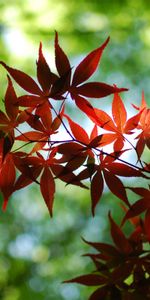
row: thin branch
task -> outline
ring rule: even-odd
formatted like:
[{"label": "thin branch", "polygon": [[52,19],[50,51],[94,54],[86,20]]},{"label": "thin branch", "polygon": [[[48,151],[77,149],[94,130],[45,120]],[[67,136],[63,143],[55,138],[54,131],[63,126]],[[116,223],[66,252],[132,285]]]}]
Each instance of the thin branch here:
[{"label": "thin branch", "polygon": [[60,113],[59,115],[53,106],[52,107],[52,108],[54,111],[56,115],[60,120],[63,126],[68,134],[72,139],[73,141],[74,139],[74,137],[73,136],[68,129],[65,124],[60,115]]},{"label": "thin branch", "polygon": [[[72,137],[72,139],[70,140],[54,140],[56,141],[50,140],[52,141],[48,140],[33,140],[35,141],[30,140],[29,142],[24,145],[20,147],[13,151],[15,152],[27,145],[31,143],[41,142],[42,143],[50,143],[52,146],[56,144],[64,143],[75,142],[80,144],[86,147],[88,147],[88,144],[86,144]],[[115,156],[115,155],[108,153],[98,148],[94,147],[91,148],[95,150],[95,151],[99,151],[98,152],[103,154],[104,155],[109,156],[113,158],[114,158],[122,163],[123,163],[134,168],[139,170],[140,171],[148,173],[150,173],[148,170],[142,170],[144,169],[140,167],[135,165],[120,158]]]}]

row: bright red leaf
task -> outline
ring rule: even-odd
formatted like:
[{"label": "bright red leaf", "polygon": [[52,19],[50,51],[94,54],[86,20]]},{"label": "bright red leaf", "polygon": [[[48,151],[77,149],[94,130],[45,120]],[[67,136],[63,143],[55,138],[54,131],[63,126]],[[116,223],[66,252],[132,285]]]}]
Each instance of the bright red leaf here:
[{"label": "bright red leaf", "polygon": [[85,57],[77,67],[74,73],[73,80],[72,82],[73,86],[76,86],[81,83],[87,80],[95,71],[98,66],[100,60],[102,55],[103,51],[107,45],[109,41],[109,38],[107,38],[107,40],[98,48],[94,50]]},{"label": "bright red leaf", "polygon": [[132,117],[128,120],[127,119],[127,113],[125,107],[121,98],[118,94],[119,93],[115,93],[114,96],[112,106],[112,113],[113,119],[105,112],[99,109],[95,108],[94,111],[97,116],[98,120],[98,122],[96,118],[96,117],[89,114],[89,117],[99,126],[106,130],[110,131],[110,133],[106,134],[104,134],[102,139],[101,142],[101,146],[104,146],[113,142],[114,142],[114,151],[119,151],[123,148],[125,140],[124,134],[133,134],[132,130],[136,128],[138,125],[140,119],[141,113],[141,112]]},{"label": "bright red leaf", "polygon": [[140,107],[135,107],[141,112],[140,121],[139,119],[138,129],[142,130],[141,131],[141,133],[135,138],[138,140],[136,145],[136,149],[140,160],[140,158],[144,150],[145,146],[147,146],[150,150],[150,110],[147,106],[144,95],[144,91],[142,94],[142,98],[141,105]]}]

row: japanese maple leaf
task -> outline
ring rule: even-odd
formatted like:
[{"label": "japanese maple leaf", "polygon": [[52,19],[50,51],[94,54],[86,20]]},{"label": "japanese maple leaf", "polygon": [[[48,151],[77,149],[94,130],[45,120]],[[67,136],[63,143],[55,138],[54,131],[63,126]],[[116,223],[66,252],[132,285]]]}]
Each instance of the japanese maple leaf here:
[{"label": "japanese maple leaf", "polygon": [[102,136],[98,135],[97,128],[97,126],[94,126],[92,130],[90,135],[87,134],[83,127],[82,127],[77,123],[72,120],[68,115],[64,114],[64,116],[68,121],[71,131],[72,139],[71,141],[64,144],[60,144],[58,147],[58,152],[62,154],[63,156],[60,161],[67,162],[66,167],[70,169],[71,170],[75,170],[79,168],[86,160],[87,158],[87,164],[89,168],[87,172],[90,177],[90,166],[95,160],[94,156],[95,156],[93,151],[92,148],[96,148],[100,143]]},{"label": "japanese maple leaf", "polygon": [[144,212],[150,209],[150,187],[149,189],[138,187],[128,187],[129,189],[138,195],[142,197],[133,204],[131,206],[127,212],[124,218],[122,223],[123,223],[128,219],[132,218],[139,215]]},{"label": "japanese maple leaf", "polygon": [[[10,197],[14,192],[15,191],[21,189],[30,184],[34,182],[38,183],[37,178],[40,174],[42,170],[42,166],[41,165],[33,166],[30,167],[26,162],[25,160],[27,156],[27,154],[23,152],[17,152],[13,152],[7,153],[3,160],[1,164],[0,173],[0,190],[3,196],[4,202],[3,200],[3,205],[2,209],[5,211]],[[18,171],[22,174],[17,177],[16,175],[16,171],[17,169],[17,174],[18,176]]]},{"label": "japanese maple leaf", "polygon": [[54,198],[55,190],[55,184],[53,176],[51,170],[50,165],[54,163],[55,159],[56,150],[54,149],[50,154],[48,160],[45,160],[42,155],[38,152],[36,152],[37,156],[27,156],[20,160],[16,157],[15,163],[21,172],[22,173],[17,180],[14,187],[14,190],[17,190],[31,183],[40,175],[40,182],[36,182],[40,184],[41,195],[42,193],[43,198],[51,216],[52,216],[52,211]]},{"label": "japanese maple leaf", "polygon": [[[55,95],[56,99],[59,93],[62,94],[64,94],[68,89],[70,85],[71,75],[71,69],[72,69],[68,58],[67,56],[61,47],[60,47],[58,38],[58,34],[59,33],[55,32],[55,62],[57,71],[60,79],[55,82],[53,86],[51,91],[51,95]],[[57,90],[58,92],[58,94],[57,95]]]},{"label": "japanese maple leaf", "polygon": [[[42,172],[40,180],[40,187],[42,195],[49,210],[51,217],[52,215],[52,209],[54,197],[55,189],[55,185],[53,177],[49,167],[49,163],[53,160],[54,153],[52,152],[49,157],[49,162],[45,161],[43,157],[38,152],[38,157],[29,157],[23,153],[17,153],[7,154],[0,171],[0,190],[2,193],[4,198],[3,209],[5,211],[9,198],[13,192],[26,186],[33,182],[39,182],[35,180],[40,174]],[[22,174],[17,178],[15,183],[16,175],[16,166]]]},{"label": "japanese maple leaf", "polygon": [[[76,103],[79,108],[88,114],[92,108],[85,98],[81,97],[82,96],[93,98],[100,98],[116,92],[126,91],[128,89],[122,88],[117,88],[116,86],[112,86],[102,82],[97,82],[83,83],[91,77],[96,70],[99,64],[103,52],[109,41],[109,37],[102,45],[88,54],[80,63],[76,68],[73,75],[72,82],[68,87],[68,91],[70,92],[72,98]],[[61,76],[69,71],[71,68],[69,61],[66,55],[63,51],[58,44],[58,37],[56,34],[55,41],[55,47],[56,65],[59,75]],[[70,81],[70,75],[69,77],[68,84]]]},{"label": "japanese maple leaf", "polygon": [[0,111],[0,130],[4,132],[6,134],[10,133],[13,137],[14,135],[14,129],[18,123],[17,121],[17,117],[19,112],[18,101],[18,99],[13,86],[11,79],[8,76],[8,84],[4,100],[6,115],[4,112]]},{"label": "japanese maple leaf", "polygon": [[[44,200],[48,208],[50,214],[52,217],[55,188],[55,178],[58,178],[63,181],[69,184],[70,183],[84,188],[88,188],[80,182],[77,175],[76,175],[69,169],[61,165],[59,159],[56,159],[55,156],[57,151],[57,147],[50,149],[49,151],[49,155],[46,160],[37,150],[36,153],[37,156],[25,155],[22,153],[14,153],[14,163],[16,167],[21,173],[21,174],[17,179],[14,185],[13,190],[14,191],[18,190],[34,182],[40,185],[40,189]],[[39,182],[36,180],[40,176]]]},{"label": "japanese maple leaf", "polygon": [[59,45],[58,40],[58,35],[56,31],[55,40],[55,58],[56,66],[59,76],[53,73],[50,68],[43,54],[42,47],[42,43],[40,43],[39,50],[39,54],[37,62],[37,78],[39,85],[37,84],[35,80],[25,73],[21,71],[14,68],[10,67],[6,64],[0,60],[0,63],[8,72],[19,85],[21,87],[26,91],[32,95],[26,95],[19,97],[19,106],[32,107],[36,107],[46,102],[49,98],[58,99],[65,99],[63,95],[66,91],[69,85],[70,85],[71,69],[69,61],[67,57],[62,49]]},{"label": "japanese maple leaf", "polygon": [[[80,276],[79,276],[70,280],[64,281],[64,283],[78,283],[87,286],[93,286],[97,287],[95,291],[90,295],[89,300],[95,300],[104,299],[109,295],[109,299],[121,299],[120,288],[123,292],[123,289],[128,290],[125,281],[131,274],[136,275],[137,268],[139,267],[139,273],[144,281],[145,277],[145,274],[143,274],[143,268],[147,263],[148,265],[149,253],[143,258],[141,257],[144,253],[143,247],[141,247],[141,239],[133,240],[134,232],[132,234],[128,239],[119,226],[115,222],[109,212],[110,227],[111,235],[114,245],[109,244],[105,243],[95,242],[90,242],[83,239],[87,244],[91,246],[98,251],[98,253],[88,254],[84,255],[90,257],[94,263],[96,268],[95,272]],[[138,233],[141,235],[141,232]],[[149,267],[145,267],[148,269]]]},{"label": "japanese maple leaf", "polygon": [[37,62],[37,77],[39,84],[40,85],[37,84],[35,80],[30,77],[30,76],[23,72],[14,68],[10,67],[6,64],[4,62],[0,61],[0,63],[8,72],[12,77],[19,85],[21,87],[26,91],[32,95],[26,95],[19,97],[19,105],[22,106],[31,107],[35,107],[40,104],[44,103],[49,98],[52,86],[55,82],[59,80],[59,77],[52,72],[51,71],[49,66],[47,63],[42,51],[42,43],[40,43],[39,50],[39,56]]},{"label": "japanese maple leaf", "polygon": [[90,149],[95,147],[96,148],[100,143],[102,136],[103,135],[98,135],[97,126],[94,125],[94,126],[91,132],[90,137],[87,133],[86,130],[77,123],[72,120],[68,115],[64,114],[64,117],[67,119],[70,126],[71,131],[76,141],[84,145],[82,146],[86,146]]},{"label": "japanese maple leaf", "polygon": [[109,40],[109,38],[98,48],[89,53],[77,67],[75,70],[71,85],[70,83],[71,73],[72,69],[70,65],[69,59],[60,46],[58,40],[58,35],[56,31],[55,38],[55,58],[56,68],[58,72],[59,76],[51,72],[49,65],[47,63],[42,51],[42,43],[40,43],[39,50],[39,55],[37,63],[37,77],[39,85],[27,74],[19,70],[10,67],[2,61],[0,62],[3,66],[18,84],[26,91],[32,95],[24,95],[19,98],[19,105],[29,107],[37,107],[37,105],[41,105],[50,98],[54,99],[61,100],[66,98],[65,93],[70,92],[72,98],[76,103],[79,108],[87,114],[97,118],[93,110],[93,108],[87,100],[81,96],[91,97],[98,98],[106,96],[113,93],[128,90],[120,87],[120,89],[115,86],[111,86],[107,84],[100,82],[87,83],[81,84],[91,77],[91,76],[96,70],[103,52]]},{"label": "japanese maple leaf", "polygon": [[27,112],[28,111],[20,111],[19,109],[18,102],[18,98],[14,89],[11,79],[8,77],[8,84],[4,100],[5,112],[4,112],[0,110],[0,144],[1,144],[0,148],[2,161],[7,153],[10,151],[14,143],[15,138],[15,134],[14,129],[16,129],[18,125],[26,121],[28,117]]},{"label": "japanese maple leaf", "polygon": [[[92,173],[90,191],[91,193],[92,211],[93,216],[95,213],[95,208],[102,196],[104,188],[104,181],[108,187],[113,194],[124,202],[130,208],[130,204],[127,197],[126,190],[122,182],[119,177],[139,177],[148,178],[139,170],[137,170],[132,167],[120,162],[115,162],[115,153],[111,153],[110,156],[108,155],[104,157],[103,153],[99,156],[100,160],[100,161],[99,165],[94,163],[93,165],[93,169]],[[88,172],[88,166],[87,168],[80,172],[78,176],[79,176],[80,181],[89,177]]]},{"label": "japanese maple leaf", "polygon": [[140,158],[144,150],[145,146],[147,146],[150,150],[150,110],[147,106],[147,104],[145,100],[144,93],[143,91],[142,96],[142,98],[140,107],[138,107],[134,105],[133,106],[141,112],[141,114],[138,126],[137,128],[141,130],[141,132],[136,138],[138,141],[136,145],[136,149],[139,157]]},{"label": "japanese maple leaf", "polygon": [[92,120],[104,129],[109,131],[112,133],[108,133],[104,134],[101,140],[101,146],[104,146],[113,142],[114,142],[114,150],[115,152],[119,151],[123,148],[125,140],[124,134],[132,134],[134,129],[138,126],[139,120],[140,120],[141,112],[140,112],[134,116],[127,120],[127,113],[125,107],[121,98],[118,93],[115,93],[114,96],[112,104],[112,113],[113,119],[105,112],[99,109],[95,108],[94,110],[98,118],[98,123],[95,118],[92,118]]},{"label": "japanese maple leaf", "polygon": [[32,128],[36,130],[37,131],[31,131],[25,132],[20,135],[16,137],[16,140],[19,140],[27,142],[34,142],[36,143],[30,153],[34,153],[35,152],[43,149],[44,151],[44,146],[48,143],[50,142],[50,138],[52,134],[56,134],[58,129],[61,124],[61,119],[63,115],[64,111],[64,105],[62,108],[59,114],[53,120],[52,118],[52,114],[48,102],[45,102],[43,105],[38,107],[35,114],[30,113],[27,122]]},{"label": "japanese maple leaf", "polygon": [[126,91],[129,89],[123,88],[117,88],[116,86],[112,86],[102,82],[93,82],[83,83],[88,79],[89,79],[96,70],[98,66],[103,52],[109,41],[108,37],[105,42],[99,47],[88,54],[80,63],[75,69],[71,85],[69,89],[72,99],[76,101],[75,102],[79,109],[80,109],[86,114],[96,119],[97,120],[93,107],[85,98],[85,97],[94,98],[100,98],[118,92]]}]

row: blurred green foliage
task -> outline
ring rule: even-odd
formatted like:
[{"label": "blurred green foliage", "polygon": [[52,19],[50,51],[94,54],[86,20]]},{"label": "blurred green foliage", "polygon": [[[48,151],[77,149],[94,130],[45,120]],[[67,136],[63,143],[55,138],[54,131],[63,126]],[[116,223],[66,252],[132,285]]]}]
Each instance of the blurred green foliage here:
[{"label": "blurred green foliage", "polygon": [[[12,0],[8,1],[0,0],[0,60],[4,60],[8,64],[35,76],[35,64],[38,52],[39,41],[43,42],[44,52],[52,68],[54,68],[53,38],[55,29],[59,32],[61,45],[69,56],[74,66],[85,54],[101,44],[110,34],[111,40],[103,56],[100,68],[97,72],[97,79],[108,83],[112,83],[129,88],[129,92],[123,95],[127,104],[132,102],[139,105],[141,97],[141,90],[145,91],[147,102],[150,94],[149,75],[150,63],[150,10],[149,1],[137,0],[107,0],[103,1],[95,0],[54,0],[25,0]],[[62,281],[92,270],[92,266],[88,259],[80,256],[85,253],[90,251],[89,247],[82,242],[81,237],[95,241],[101,240],[106,242],[110,239],[108,230],[107,217],[108,210],[112,208],[115,217],[119,222],[120,212],[117,207],[116,200],[109,193],[105,194],[97,209],[95,218],[91,217],[89,192],[77,188],[66,188],[59,181],[54,208],[54,218],[50,219],[46,208],[35,186],[17,193],[11,199],[6,214],[0,213],[0,299],[5,300],[59,300],[76,300],[87,299],[90,289],[71,284],[61,284]],[[3,100],[6,87],[6,73],[1,67],[0,84],[1,88],[0,96]],[[103,102],[109,105],[110,97]],[[22,94],[22,90],[17,88],[17,92]],[[70,111],[74,113],[70,105]]]},{"label": "blurred green foliage", "polygon": [[[67,53],[75,58],[82,55],[100,44],[106,37],[110,35],[111,41],[104,56],[100,72],[102,81],[116,82],[131,88],[133,93],[140,93],[143,88],[148,95],[150,91],[148,80],[149,75],[150,43],[150,8],[148,0],[121,0],[121,4],[119,0],[106,1],[90,0],[82,0],[78,1],[72,0],[42,0],[28,0],[24,1],[18,0],[10,0],[8,5],[6,1],[0,0],[1,46],[1,56],[9,63],[27,70],[33,73],[33,69],[37,48],[40,41],[43,41],[44,45],[48,53],[52,55],[54,30],[57,30],[60,34],[62,45]],[[33,63],[27,63],[29,61]]]}]

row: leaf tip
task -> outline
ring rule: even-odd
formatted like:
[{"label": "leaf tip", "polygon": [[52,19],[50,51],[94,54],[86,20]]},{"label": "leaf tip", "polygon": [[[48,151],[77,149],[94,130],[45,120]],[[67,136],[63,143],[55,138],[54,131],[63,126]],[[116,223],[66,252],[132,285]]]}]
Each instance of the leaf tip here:
[{"label": "leaf tip", "polygon": [[7,207],[8,202],[8,198],[5,198],[3,202],[2,209],[3,212],[5,212]]}]

